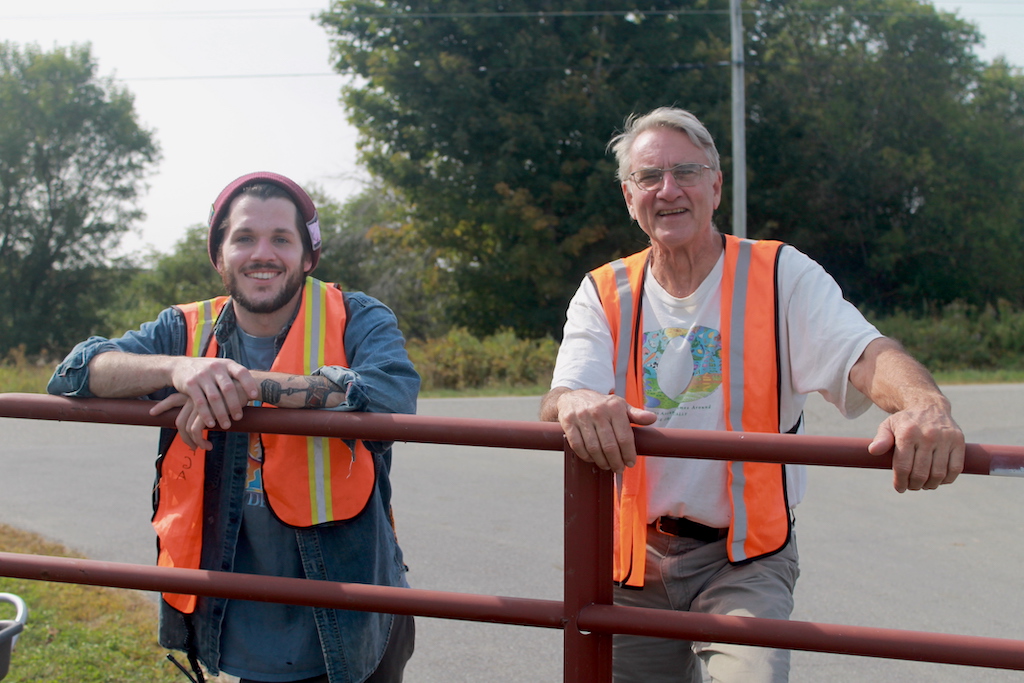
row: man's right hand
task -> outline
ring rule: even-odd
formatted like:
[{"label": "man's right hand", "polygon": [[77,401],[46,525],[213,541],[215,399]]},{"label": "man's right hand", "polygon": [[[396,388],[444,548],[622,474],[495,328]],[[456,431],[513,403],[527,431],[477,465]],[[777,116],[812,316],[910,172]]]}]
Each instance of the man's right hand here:
[{"label": "man's right hand", "polygon": [[619,396],[602,394],[587,389],[571,390],[564,388],[555,388],[545,397],[542,409],[542,419],[559,421],[570,446],[579,457],[585,461],[592,462],[601,469],[620,472],[636,463],[637,454],[633,435],[632,424],[649,425],[656,421],[656,415],[649,411],[634,408]]},{"label": "man's right hand", "polygon": [[155,416],[172,409],[181,407],[175,421],[175,426],[181,439],[189,449],[212,450],[212,443],[204,437],[205,424],[196,412],[194,403],[187,395],[179,393],[173,393],[150,409],[150,414]]},{"label": "man's right hand", "polygon": [[248,369],[233,360],[222,358],[199,358],[181,357],[174,367],[170,382],[178,392],[185,394],[195,403],[197,413],[208,429],[219,425],[223,429],[229,428],[233,420],[242,419],[242,409],[248,402],[259,398],[259,385]]},{"label": "man's right hand", "polygon": [[180,394],[161,401],[150,410],[151,414],[156,415],[171,409],[186,406],[176,423],[189,445],[194,448],[202,441],[202,430],[219,426],[224,430],[242,416],[242,409],[249,401],[259,398],[259,384],[247,368],[229,359],[136,354],[112,351],[98,354],[90,362],[90,390],[95,397],[122,398],[145,396],[168,387],[174,387]]}]

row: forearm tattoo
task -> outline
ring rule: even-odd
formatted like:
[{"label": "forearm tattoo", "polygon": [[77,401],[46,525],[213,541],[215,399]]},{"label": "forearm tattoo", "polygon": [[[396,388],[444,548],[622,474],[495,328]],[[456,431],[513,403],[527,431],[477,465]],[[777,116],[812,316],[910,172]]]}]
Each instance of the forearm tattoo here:
[{"label": "forearm tattoo", "polygon": [[284,386],[281,382],[271,379],[264,379],[261,384],[261,401],[278,406],[284,396],[299,395],[302,399],[301,407],[310,408],[319,408],[328,407],[328,403],[332,395],[341,393],[333,383],[323,377],[293,376],[288,381],[304,382],[305,386]]}]

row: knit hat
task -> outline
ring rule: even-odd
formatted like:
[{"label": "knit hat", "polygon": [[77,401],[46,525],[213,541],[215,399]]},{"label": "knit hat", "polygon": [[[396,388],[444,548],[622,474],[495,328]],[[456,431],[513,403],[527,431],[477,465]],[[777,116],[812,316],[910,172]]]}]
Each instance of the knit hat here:
[{"label": "knit hat", "polygon": [[316,268],[320,257],[321,239],[317,210],[311,198],[297,183],[282,175],[269,172],[257,172],[244,175],[233,181],[221,191],[211,208],[209,223],[208,251],[212,263],[216,268],[221,235],[216,231],[226,217],[233,199],[245,187],[262,183],[273,184],[285,190],[293,200],[299,211],[308,231],[312,247],[310,272]]}]

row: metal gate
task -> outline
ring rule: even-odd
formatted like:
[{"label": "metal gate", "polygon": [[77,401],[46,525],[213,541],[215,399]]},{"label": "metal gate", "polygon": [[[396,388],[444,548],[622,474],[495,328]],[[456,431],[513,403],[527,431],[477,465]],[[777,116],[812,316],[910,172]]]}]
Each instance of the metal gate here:
[{"label": "metal gate", "polygon": [[[296,410],[247,410],[232,430],[565,452],[565,557],[563,601],[556,601],[347,584],[5,553],[0,553],[0,576],[202,595],[560,629],[564,632],[564,682],[569,683],[611,683],[611,635],[617,633],[745,644],[799,650],[1019,670],[1024,670],[1024,641],[945,634],[632,608],[612,605],[612,475],[578,459],[566,445],[559,425],[548,423]],[[866,439],[637,428],[636,441],[639,452],[657,456],[774,462],[881,469],[891,468],[891,458],[869,455]],[[149,403],[135,400],[75,399],[29,394],[0,394],[0,417],[173,427],[173,415],[149,416]],[[965,474],[1024,476],[1024,447],[967,444]]]}]

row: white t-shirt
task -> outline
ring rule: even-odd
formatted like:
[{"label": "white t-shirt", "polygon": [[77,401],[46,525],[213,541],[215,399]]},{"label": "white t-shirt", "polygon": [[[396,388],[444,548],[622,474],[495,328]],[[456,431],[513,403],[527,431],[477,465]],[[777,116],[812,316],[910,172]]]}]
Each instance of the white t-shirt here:
[{"label": "white t-shirt", "polygon": [[[849,372],[868,344],[882,335],[843,297],[839,286],[821,266],[791,246],[782,247],[779,263],[781,425],[783,432],[794,426],[802,413],[807,394],[818,391],[848,418],[859,416],[871,405],[867,397],[849,383]],[[725,430],[721,377],[720,297],[724,255],[694,294],[681,299],[669,295],[648,270],[643,295],[643,382],[646,408],[659,415],[655,427],[708,430]],[[713,527],[726,528],[731,521],[725,461],[651,457],[647,459],[648,523],[663,515],[688,518]],[[586,277],[569,305],[563,340],[558,354],[551,386],[614,392],[613,347],[610,331],[594,284]],[[786,465],[790,505],[796,506],[806,490],[806,472],[803,466]]]}]

